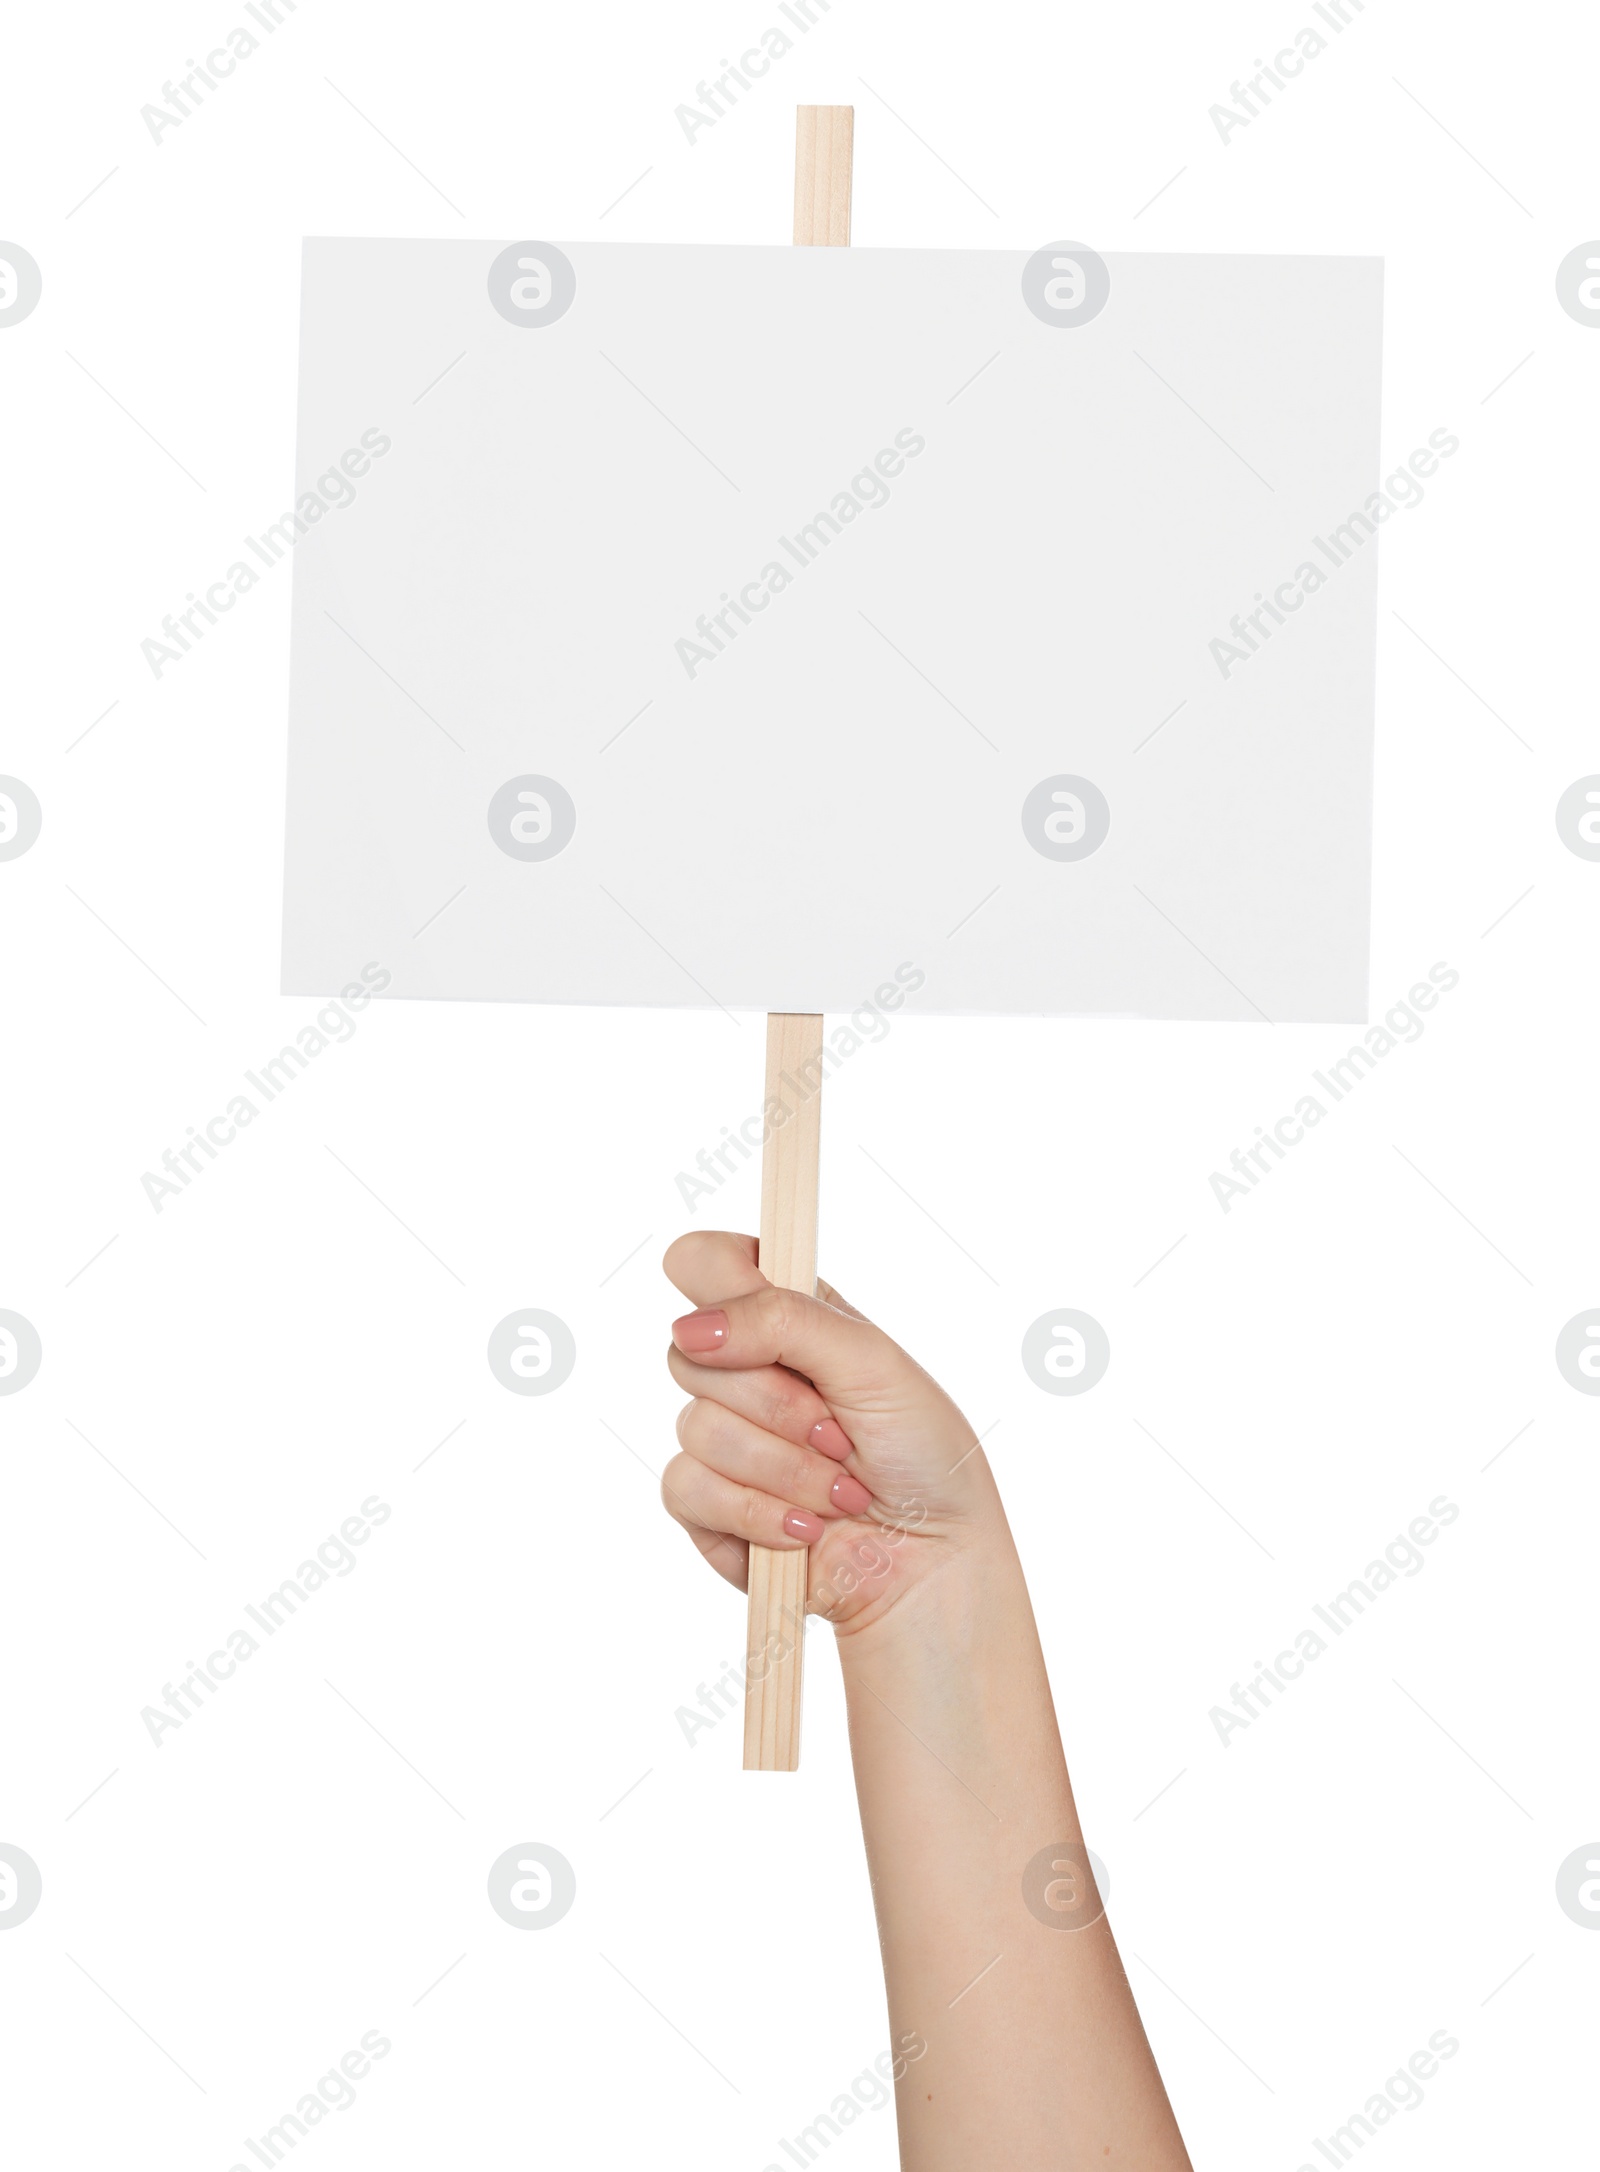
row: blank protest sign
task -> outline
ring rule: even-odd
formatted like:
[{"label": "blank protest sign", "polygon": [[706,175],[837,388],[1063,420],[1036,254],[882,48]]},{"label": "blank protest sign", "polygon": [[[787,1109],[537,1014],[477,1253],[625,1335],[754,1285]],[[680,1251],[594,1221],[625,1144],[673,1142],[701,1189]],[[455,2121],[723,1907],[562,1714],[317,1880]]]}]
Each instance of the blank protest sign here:
[{"label": "blank protest sign", "polygon": [[[307,243],[303,299],[284,962],[286,992],[323,993],[379,959],[400,996],[848,1011],[905,965],[926,975],[917,1003],[946,1011],[1339,1020],[1365,1014],[1376,539],[1356,515],[1377,490],[1381,267],[1374,259],[1110,256],[1105,306],[1076,324],[1029,305],[1047,271],[1023,253],[354,240]],[[366,433],[388,450],[339,466]]]}]

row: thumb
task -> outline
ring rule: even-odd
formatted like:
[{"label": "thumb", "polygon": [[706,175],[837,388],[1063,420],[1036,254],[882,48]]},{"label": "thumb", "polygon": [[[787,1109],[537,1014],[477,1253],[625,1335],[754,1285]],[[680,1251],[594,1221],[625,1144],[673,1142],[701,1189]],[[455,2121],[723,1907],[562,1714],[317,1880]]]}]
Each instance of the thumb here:
[{"label": "thumb", "polygon": [[891,1411],[914,1407],[941,1394],[929,1376],[888,1336],[860,1315],[846,1312],[821,1299],[766,1284],[750,1292],[689,1313],[672,1324],[675,1347],[707,1369],[737,1371],[778,1363],[810,1379],[827,1402],[863,1410]]}]

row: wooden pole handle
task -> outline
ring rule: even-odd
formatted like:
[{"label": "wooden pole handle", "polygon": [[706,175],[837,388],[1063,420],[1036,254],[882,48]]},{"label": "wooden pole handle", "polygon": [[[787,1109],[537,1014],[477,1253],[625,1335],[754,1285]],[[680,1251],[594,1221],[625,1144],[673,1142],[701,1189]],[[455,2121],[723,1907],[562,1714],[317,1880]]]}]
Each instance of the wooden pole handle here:
[{"label": "wooden pole handle", "polygon": [[824,107],[797,107],[794,223],[793,240],[796,245],[848,245],[850,237],[853,137],[853,108],[848,106]]},{"label": "wooden pole handle", "polygon": [[[776,1102],[787,1112],[782,1123],[769,1133],[763,1152],[759,1266],[770,1282],[815,1295],[823,1018],[814,1014],[770,1014],[768,1020],[764,1106],[770,1119]],[[744,1769],[790,1772],[798,1767],[809,1549],[775,1550],[751,1544],[749,1560]]]},{"label": "wooden pole handle", "polygon": [[[770,1119],[775,1101],[789,1113],[769,1131],[763,1152],[759,1266],[770,1282],[815,1295],[823,1019],[817,1014],[769,1014],[764,1104]],[[751,1545],[749,1556],[744,1769],[791,1772],[798,1768],[809,1553],[805,1548],[783,1551]],[[793,241],[798,245],[847,245],[850,237],[853,107],[798,107]]]}]

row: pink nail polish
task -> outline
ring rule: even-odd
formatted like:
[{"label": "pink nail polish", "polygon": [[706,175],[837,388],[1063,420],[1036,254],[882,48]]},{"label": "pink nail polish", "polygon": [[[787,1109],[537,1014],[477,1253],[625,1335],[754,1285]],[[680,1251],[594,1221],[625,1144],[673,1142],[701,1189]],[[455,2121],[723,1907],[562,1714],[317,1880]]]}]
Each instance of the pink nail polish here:
[{"label": "pink nail polish", "polygon": [[819,1517],[804,1511],[789,1511],[783,1519],[783,1531],[791,1537],[811,1545],[820,1539],[824,1530],[823,1522]]},{"label": "pink nail polish", "polygon": [[673,1321],[672,1332],[675,1343],[685,1354],[702,1355],[727,1347],[729,1329],[726,1313],[719,1309],[700,1309]]},{"label": "pink nail polish", "polygon": [[830,1501],[845,1515],[854,1516],[863,1513],[870,1505],[871,1497],[869,1490],[851,1474],[842,1471],[830,1488]]},{"label": "pink nail polish", "polygon": [[838,1423],[831,1416],[821,1419],[807,1434],[808,1446],[837,1461],[845,1461],[853,1451],[853,1444]]}]

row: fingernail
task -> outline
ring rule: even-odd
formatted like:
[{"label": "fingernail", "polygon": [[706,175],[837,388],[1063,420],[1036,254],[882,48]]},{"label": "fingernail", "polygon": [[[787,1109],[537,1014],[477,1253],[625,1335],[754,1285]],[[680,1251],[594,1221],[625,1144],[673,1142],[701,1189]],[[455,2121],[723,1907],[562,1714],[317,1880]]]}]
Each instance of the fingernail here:
[{"label": "fingernail", "polygon": [[812,1428],[807,1437],[808,1445],[832,1459],[840,1461],[846,1460],[853,1451],[853,1445],[838,1423],[830,1416],[822,1419]]},{"label": "fingernail", "polygon": [[850,1473],[841,1472],[830,1488],[830,1500],[843,1514],[852,1516],[861,1514],[870,1505],[871,1497],[869,1490]]},{"label": "fingernail", "polygon": [[823,1536],[824,1525],[820,1518],[808,1512],[789,1511],[783,1519],[783,1530],[788,1536],[809,1544],[815,1543]]},{"label": "fingernail", "polygon": [[672,1333],[677,1346],[687,1354],[704,1354],[726,1347],[729,1330],[725,1312],[719,1309],[700,1309],[673,1321]]}]

